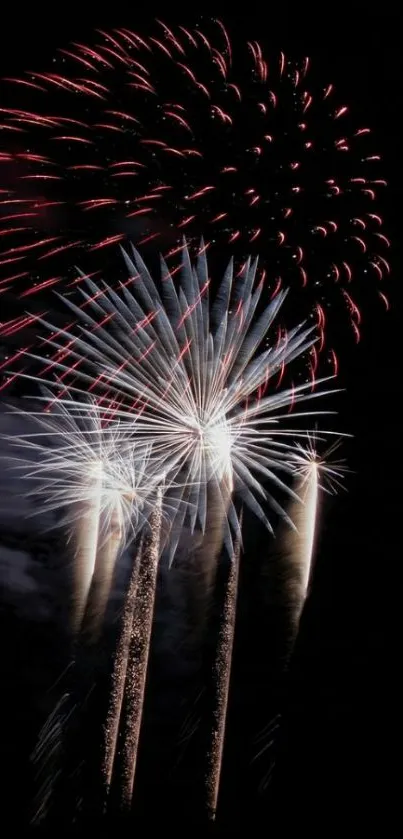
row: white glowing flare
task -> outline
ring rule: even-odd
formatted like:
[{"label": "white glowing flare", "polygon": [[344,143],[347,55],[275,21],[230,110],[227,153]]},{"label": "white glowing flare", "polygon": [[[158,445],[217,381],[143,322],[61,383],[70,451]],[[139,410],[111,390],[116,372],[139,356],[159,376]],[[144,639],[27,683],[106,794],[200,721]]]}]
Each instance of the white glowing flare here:
[{"label": "white glowing flare", "polygon": [[[70,400],[57,401],[41,412],[26,414],[39,427],[38,431],[7,438],[8,442],[19,449],[19,453],[10,459],[25,481],[32,481],[33,487],[29,493],[37,500],[35,515],[55,509],[61,513],[61,523],[67,525],[75,546],[74,563],[74,608],[73,623],[76,631],[81,624],[91,587],[95,588],[91,595],[93,618],[99,623],[106,605],[116,560],[120,550],[139,531],[151,512],[158,487],[162,480],[162,471],[156,471],[156,461],[151,462],[149,446],[136,447],[118,422],[105,424],[101,411],[93,399],[79,405]],[[49,395],[42,398],[49,402]]]},{"label": "white glowing flare", "polygon": [[[343,460],[334,460],[333,455],[342,442],[338,439],[321,453],[318,452],[323,443],[322,434],[317,432],[307,435],[307,442],[296,444],[290,460],[290,466],[293,471],[295,488],[298,495],[298,500],[293,499],[288,511],[294,526],[283,531],[279,540],[282,546],[278,566],[278,578],[274,580],[276,592],[281,592],[280,596],[286,609],[287,623],[285,631],[282,621],[285,644],[282,660],[286,671],[293,652],[300,627],[300,621],[309,590],[312,574],[315,551],[315,542],[318,531],[321,490],[333,494],[340,488],[344,488],[342,482],[343,476],[349,471]],[[280,717],[276,715],[259,735],[257,740],[264,743],[254,759],[258,759],[274,747]],[[273,763],[262,782],[262,788],[267,787],[273,767]]]},{"label": "white glowing flare", "polygon": [[336,494],[339,489],[344,489],[343,477],[351,471],[345,464],[345,459],[335,460],[333,456],[340,446],[342,441],[342,436],[349,437],[350,435],[341,435],[321,453],[317,450],[322,446],[324,439],[321,432],[306,434],[307,440],[303,443],[297,442],[290,460],[290,465],[297,476],[301,477],[304,482],[309,480],[312,469],[316,467],[318,488],[329,494]]},{"label": "white glowing flare", "polygon": [[299,480],[297,491],[303,505],[303,508],[296,508],[293,518],[297,528],[297,534],[290,535],[290,539],[294,544],[294,559],[295,567],[299,566],[299,599],[297,608],[298,618],[308,591],[312,567],[319,510],[320,490],[334,494],[338,488],[343,488],[342,477],[349,471],[342,461],[336,461],[332,460],[333,453],[340,447],[341,440],[337,440],[320,455],[317,450],[321,438],[316,434],[311,434],[306,445],[297,442],[292,458],[295,474]]},{"label": "white glowing flare", "polygon": [[307,593],[310,578],[314,545],[316,525],[318,501],[318,465],[314,460],[311,464],[309,472],[303,480],[303,484],[301,488],[300,496],[304,506],[304,524],[303,533],[299,534],[302,541],[301,550],[301,599],[305,598]]},{"label": "white glowing flare", "polygon": [[87,499],[77,505],[77,516],[74,531],[75,552],[73,568],[74,580],[74,627],[77,632],[82,622],[93,576],[96,561],[102,500],[103,468],[101,461],[96,461],[88,464],[88,473],[86,478],[87,488]]},{"label": "white glowing flare", "polygon": [[[77,320],[71,329],[57,330],[45,320],[40,321],[50,334],[44,345],[56,352],[52,360],[46,359],[46,369],[62,375],[63,382],[52,380],[52,387],[74,395],[79,400],[88,387],[102,401],[104,412],[125,422],[139,441],[152,444],[153,456],[171,461],[173,479],[180,475],[183,498],[190,503],[191,530],[198,524],[204,533],[206,518],[207,487],[210,482],[218,484],[224,478],[269,529],[270,525],[261,502],[268,501],[278,512],[282,512],[263,484],[290,491],[278,473],[291,473],[289,440],[306,436],[288,425],[290,409],[303,399],[313,399],[321,393],[311,391],[311,382],[279,391],[278,378],[286,366],[313,344],[312,329],[299,325],[268,345],[266,340],[286,294],[279,291],[267,306],[262,307],[263,281],[255,285],[257,262],[248,260],[242,271],[235,275],[231,261],[210,305],[208,269],[202,242],[196,265],[192,266],[186,245],[182,247],[182,266],[178,289],[163,259],[159,285],[155,283],[137,251],[124,256],[130,277],[117,290],[105,284],[97,285],[85,276],[77,287],[78,305],[63,297]],[[239,523],[232,501],[225,516],[227,538],[230,523],[239,537]],[[294,413],[294,418],[313,414]],[[43,363],[42,356],[30,355]],[[179,516],[185,515],[180,505]]]}]

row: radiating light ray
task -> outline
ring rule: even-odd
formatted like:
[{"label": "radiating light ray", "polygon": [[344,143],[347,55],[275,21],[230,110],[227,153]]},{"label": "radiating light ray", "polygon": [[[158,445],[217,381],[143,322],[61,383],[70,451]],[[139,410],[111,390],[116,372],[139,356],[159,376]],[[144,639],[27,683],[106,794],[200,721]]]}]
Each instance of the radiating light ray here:
[{"label": "radiating light ray", "polygon": [[[308,481],[311,470],[315,465],[318,477],[318,489],[328,494],[337,494],[338,490],[345,490],[343,479],[350,471],[346,464],[345,459],[335,459],[333,456],[340,447],[342,442],[342,438],[351,435],[337,435],[337,439],[330,445],[322,446],[325,441],[320,431],[307,434],[307,439],[305,443],[296,442],[292,460],[296,476],[302,478],[302,486],[304,478]],[[322,454],[319,449],[323,449]]]},{"label": "radiating light ray", "polygon": [[130,810],[132,801],[144,700],[154,609],[156,583],[160,550],[160,540],[162,517],[162,490],[159,489],[156,503],[150,517],[148,529],[144,532],[142,553],[140,561],[135,603],[131,626],[130,643],[125,686],[123,714],[121,730],[122,742],[122,760],[120,786],[120,804],[123,810]]},{"label": "radiating light ray", "polygon": [[[39,431],[6,438],[20,453],[8,459],[27,484],[32,483],[33,489],[27,493],[36,499],[35,515],[54,510],[60,511],[61,523],[66,525],[74,543],[74,600],[72,620],[74,631],[78,631],[82,623],[92,583],[94,584],[90,606],[90,623],[97,632],[104,613],[115,563],[120,547],[128,543],[143,525],[151,509],[162,473],[153,471],[149,445],[136,448],[132,436],[128,438],[119,422],[105,425],[102,413],[94,399],[90,398],[78,405],[71,398],[55,402],[47,410],[40,412],[26,412],[25,417],[34,421]],[[47,404],[52,397],[49,392],[43,398]],[[97,559],[98,548],[102,552]]]},{"label": "radiating light ray", "polygon": [[[275,343],[269,345],[270,330],[286,295],[282,290],[265,306],[262,297],[263,283],[254,286],[257,262],[247,261],[242,271],[235,275],[231,261],[216,292],[214,302],[210,304],[207,260],[202,242],[195,267],[184,243],[178,289],[163,260],[160,287],[153,279],[137,251],[124,255],[130,278],[117,291],[105,284],[100,285],[84,277],[78,293],[82,305],[63,299],[76,318],[76,327],[56,330],[47,320],[40,321],[49,336],[44,345],[55,353],[52,361],[46,360],[44,377],[39,370],[35,381],[44,381],[55,391],[57,402],[63,402],[65,389],[75,400],[79,411],[81,393],[88,389],[96,395],[105,419],[121,423],[129,437],[131,432],[138,446],[152,445],[153,458],[168,464],[165,471],[183,486],[182,499],[188,503],[191,528],[204,530],[207,484],[225,480],[269,529],[270,524],[261,502],[268,501],[280,513],[280,507],[263,485],[267,483],[291,493],[285,478],[291,473],[289,436],[294,440],[307,432],[285,427],[283,409],[324,394],[312,390],[312,382],[278,390],[277,373],[310,348],[315,340],[311,327],[298,326],[287,333],[282,329]],[[227,514],[227,543],[230,526],[239,536],[239,526],[232,499]],[[27,356],[43,367],[42,356],[27,351]],[[48,377],[52,367],[57,375],[56,382]],[[305,415],[294,411],[295,419]]]},{"label": "radiating light ray", "polygon": [[213,671],[214,693],[213,722],[207,756],[206,793],[206,802],[209,818],[215,820],[217,808],[224,744],[230,682],[232,657],[235,629],[241,544],[239,540],[235,546],[234,554],[231,558],[220,626],[219,630]]}]

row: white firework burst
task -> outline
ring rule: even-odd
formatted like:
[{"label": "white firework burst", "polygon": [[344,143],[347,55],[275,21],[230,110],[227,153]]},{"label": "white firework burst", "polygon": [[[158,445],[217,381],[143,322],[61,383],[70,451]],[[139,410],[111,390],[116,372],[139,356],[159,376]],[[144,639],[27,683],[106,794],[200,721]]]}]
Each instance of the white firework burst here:
[{"label": "white firework burst", "polygon": [[[155,500],[157,487],[163,479],[163,473],[155,471],[156,460],[151,461],[150,445],[136,446],[119,421],[107,423],[94,398],[78,403],[70,399],[55,400],[50,393],[41,398],[49,406],[37,412],[27,411],[24,416],[35,423],[40,430],[7,437],[7,441],[19,450],[18,455],[9,458],[14,468],[25,481],[32,482],[32,489],[25,495],[33,495],[37,502],[33,515],[58,510],[61,514],[61,521],[72,526],[80,517],[84,506],[96,502],[99,508],[100,538],[109,533],[114,518],[118,517],[121,524],[123,542],[127,543],[135,535],[146,520]],[[19,417],[25,413],[17,410]]]},{"label": "white firework burst", "polygon": [[[324,437],[315,433],[307,434],[307,440],[303,443],[297,441],[290,460],[290,464],[296,476],[302,479],[301,485],[309,481],[314,470],[317,476],[318,488],[328,494],[333,495],[337,494],[338,490],[346,490],[342,480],[351,470],[347,467],[345,459],[334,459],[333,455],[340,447],[342,443],[341,437],[323,448]],[[322,447],[323,451],[317,451]]]},{"label": "white firework burst", "polygon": [[78,633],[87,612],[86,621],[93,637],[99,633],[109,596],[116,562],[120,551],[136,536],[147,521],[154,507],[159,486],[164,483],[163,471],[156,471],[156,461],[150,458],[150,446],[135,446],[118,421],[111,423],[106,422],[93,398],[79,404],[71,400],[57,401],[49,393],[43,397],[48,406],[37,412],[27,412],[27,416],[38,426],[38,431],[18,435],[7,439],[11,446],[18,448],[18,453],[10,458],[13,470],[33,487],[24,494],[34,497],[36,503],[34,515],[57,510],[60,514],[58,524],[65,525],[74,544],[73,583],[73,628]]},{"label": "white firework burst", "polygon": [[[105,417],[120,419],[139,444],[152,444],[153,457],[169,462],[172,477],[181,484],[181,497],[189,503],[180,507],[180,517],[190,510],[191,529],[206,527],[207,486],[215,484],[226,498],[237,492],[269,529],[270,524],[261,503],[268,500],[278,512],[284,513],[264,485],[268,483],[292,493],[280,474],[294,471],[289,457],[294,441],[307,435],[287,424],[291,408],[302,400],[321,395],[311,391],[311,382],[281,390],[273,385],[286,365],[310,348],[315,340],[311,329],[300,324],[267,347],[267,337],[286,295],[280,291],[267,306],[262,305],[263,281],[255,285],[257,262],[248,260],[241,273],[235,276],[231,260],[210,306],[208,269],[203,242],[194,266],[184,244],[178,289],[166,264],[162,259],[160,284],[155,283],[137,251],[133,249],[132,258],[123,253],[130,278],[116,290],[104,283],[99,286],[83,274],[78,288],[81,304],[62,298],[77,319],[72,327],[60,331],[43,319],[42,324],[51,333],[44,344],[55,352],[52,359],[46,359],[46,371],[53,370],[64,379],[52,383],[62,400],[66,390],[78,400],[86,390],[96,394]],[[239,526],[233,503],[226,501],[226,524],[231,523],[239,534]],[[293,417],[306,417],[318,412],[294,413]],[[37,378],[45,381],[43,369]]]}]

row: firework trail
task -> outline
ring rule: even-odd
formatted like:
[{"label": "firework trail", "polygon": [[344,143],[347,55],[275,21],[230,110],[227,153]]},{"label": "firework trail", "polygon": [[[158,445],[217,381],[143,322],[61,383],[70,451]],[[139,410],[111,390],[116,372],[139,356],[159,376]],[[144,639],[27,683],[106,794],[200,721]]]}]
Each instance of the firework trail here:
[{"label": "firework trail", "polygon": [[[144,513],[151,511],[151,504],[162,476],[153,471],[156,463],[152,463],[150,446],[140,451],[134,448],[127,450],[121,449],[115,455],[115,469],[118,457],[125,457],[124,470],[114,474],[115,483],[112,489],[109,508],[100,518],[100,532],[97,545],[96,560],[87,601],[87,607],[82,626],[85,635],[93,642],[98,640],[111,589],[115,567],[120,551],[128,542],[128,538],[133,538],[145,522]],[[104,467],[102,491],[107,492],[107,474]],[[132,530],[128,535],[128,525]]]},{"label": "firework trail", "polygon": [[206,498],[206,523],[204,533],[197,533],[193,539],[187,553],[186,562],[186,571],[191,583],[188,593],[189,614],[188,619],[188,641],[193,643],[200,640],[204,633],[208,616],[208,606],[211,594],[214,588],[217,564],[223,545],[225,530],[225,522],[231,498],[231,488],[226,480],[220,482],[210,481],[207,487]]},{"label": "firework trail", "polygon": [[296,491],[300,498],[300,502],[291,502],[289,513],[295,525],[295,531],[286,531],[283,538],[287,567],[282,569],[286,588],[284,593],[287,603],[287,610],[289,621],[288,649],[287,659],[291,654],[298,631],[300,618],[308,590],[310,578],[317,523],[318,507],[318,465],[313,461],[309,466],[306,474],[297,484]]},{"label": "firework trail", "polygon": [[104,731],[102,771],[105,786],[106,800],[108,799],[111,784],[117,744],[119,726],[122,708],[125,684],[129,660],[130,639],[135,612],[135,607],[140,561],[143,551],[142,540],[140,542],[132,568],[130,580],[123,611],[121,632],[114,660],[108,709]]},{"label": "firework trail", "polygon": [[[88,662],[88,638],[92,643],[98,638],[110,590],[114,568],[120,547],[127,545],[142,528],[151,511],[161,476],[154,471],[155,461],[151,462],[149,447],[136,448],[117,422],[113,424],[106,422],[94,400],[90,398],[78,406],[70,397],[61,404],[49,392],[38,399],[42,411],[28,413],[38,427],[38,431],[6,438],[19,452],[11,459],[12,466],[22,477],[26,486],[33,482],[32,494],[37,499],[36,514],[50,510],[58,510],[74,541],[74,610],[72,621],[78,643],[75,650],[76,685],[73,693],[86,696],[92,690],[93,672]],[[56,765],[57,751],[71,715],[58,706],[41,732],[35,756],[39,768],[41,785],[36,801],[35,821],[42,820],[47,814],[54,785],[54,775],[60,775],[60,767]],[[70,757],[76,764],[76,748]],[[76,695],[75,708],[80,705]],[[81,678],[76,682],[81,669]]]},{"label": "firework trail", "polygon": [[93,470],[89,469],[87,488],[90,497],[85,505],[80,505],[74,536],[75,546],[74,562],[73,566],[74,572],[74,592],[73,597],[74,607],[73,630],[76,635],[79,631],[82,625],[95,567],[97,552],[102,493],[103,473],[102,463],[94,464]]},{"label": "firework trail", "polygon": [[38,785],[38,791],[34,799],[34,810],[31,820],[31,824],[38,824],[44,821],[48,816],[54,789],[60,775],[63,747],[63,731],[73,711],[69,706],[70,694],[65,692],[59,701],[41,729],[37,744],[32,754],[31,759],[36,768],[36,781]]},{"label": "firework trail", "polygon": [[[60,284],[65,273],[66,254],[87,270],[86,250],[91,254],[88,270],[105,269],[106,250],[127,237],[138,246],[154,245],[173,258],[182,232],[194,243],[204,234],[211,253],[226,254],[228,247],[241,259],[258,252],[272,273],[269,278],[278,291],[285,281],[297,296],[300,313],[314,320],[321,336],[310,361],[315,370],[319,354],[337,372],[337,358],[332,346],[340,317],[348,318],[354,340],[359,341],[361,324],[360,297],[373,295],[389,308],[383,284],[390,272],[387,238],[376,202],[386,183],[380,172],[380,155],[373,149],[370,129],[358,123],[331,83],[325,85],[308,58],[273,54],[261,42],[232,40],[220,20],[212,20],[201,27],[167,26],[161,21],[138,33],[125,28],[95,32],[91,43],[74,42],[58,51],[50,69],[3,80],[0,119],[4,139],[0,157],[3,175],[0,199],[1,268],[0,292],[11,290],[23,298]],[[7,337],[28,326],[25,314],[2,326]]]},{"label": "firework trail", "polygon": [[[116,506],[111,515],[108,531],[98,539],[95,564],[91,580],[91,585],[87,599],[86,613],[83,619],[83,631],[94,642],[98,640],[103,618],[105,613],[111,589],[116,562],[122,545],[124,526],[122,519],[122,512],[119,506]],[[102,531],[102,521],[99,527]]]},{"label": "firework trail", "polygon": [[[301,547],[300,568],[300,584],[298,593],[302,609],[302,605],[306,597],[310,578],[317,523],[319,497],[318,492],[319,488],[318,483],[318,464],[314,461],[311,465],[310,472],[303,484],[300,490],[300,497],[305,509],[305,527],[300,529],[302,543]],[[295,619],[299,620],[300,614],[298,614]]]},{"label": "firework trail", "polygon": [[[295,529],[288,529],[279,536],[283,547],[279,561],[281,566],[280,597],[286,609],[286,615],[282,630],[285,648],[282,652],[282,679],[287,670],[299,632],[301,616],[308,593],[311,579],[318,525],[321,492],[332,493],[343,487],[342,478],[349,471],[342,460],[334,460],[333,455],[342,442],[338,439],[321,454],[317,453],[322,441],[319,435],[312,434],[306,443],[296,445],[293,456],[296,491],[300,500],[292,500],[288,510]],[[258,740],[264,742],[255,759],[266,753],[275,744],[280,724],[280,714],[265,727]],[[261,785],[263,789],[268,784],[274,765],[273,758]]]},{"label": "firework trail", "polygon": [[289,560],[286,574],[289,585],[289,592],[288,596],[290,604],[291,637],[290,641],[292,649],[299,627],[300,618],[308,592],[311,575],[319,513],[320,491],[333,492],[342,487],[341,478],[348,471],[343,461],[332,461],[332,455],[339,446],[341,441],[335,441],[321,456],[317,451],[319,441],[313,434],[308,440],[308,445],[297,444],[294,456],[295,473],[298,480],[297,493],[302,503],[292,502],[290,514],[296,529],[286,533],[286,547]]},{"label": "firework trail", "polygon": [[134,612],[132,619],[129,654],[127,664],[122,727],[122,758],[120,792],[120,804],[123,809],[130,809],[132,800],[145,691],[150,643],[154,611],[155,591],[160,549],[160,537],[162,517],[162,489],[159,494],[155,508],[149,519],[149,531],[144,532],[142,553],[140,561]]},{"label": "firework trail", "polygon": [[207,809],[210,818],[214,821],[216,814],[223,754],[225,732],[231,672],[232,655],[236,620],[236,612],[241,544],[238,540],[231,560],[217,644],[213,675],[214,679],[214,698],[213,725],[211,733],[211,740],[207,755],[207,775],[206,779]]}]

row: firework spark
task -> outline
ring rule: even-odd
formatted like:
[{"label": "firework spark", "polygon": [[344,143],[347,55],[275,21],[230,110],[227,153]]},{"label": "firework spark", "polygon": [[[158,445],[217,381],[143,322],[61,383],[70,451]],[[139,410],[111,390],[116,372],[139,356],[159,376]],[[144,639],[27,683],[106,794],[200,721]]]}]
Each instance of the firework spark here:
[{"label": "firework spark", "polygon": [[292,587],[295,599],[295,606],[292,616],[293,630],[296,634],[303,606],[307,594],[311,571],[318,512],[318,463],[313,459],[302,481],[302,486],[298,487],[303,506],[297,515],[298,522],[294,519],[297,529],[297,534],[293,534],[293,544],[298,543],[298,548],[295,552],[292,572],[290,571],[289,577],[294,578]]},{"label": "firework spark", "polygon": [[160,489],[155,507],[149,519],[149,529],[144,532],[142,555],[140,559],[136,598],[131,627],[129,655],[128,654],[122,725],[122,774],[120,786],[120,801],[122,809],[130,809],[132,800],[145,691],[150,644],[154,611],[155,591],[160,549],[160,539],[162,516],[162,490]]},{"label": "firework spark", "polygon": [[214,681],[214,698],[213,721],[210,743],[207,756],[208,761],[206,782],[207,800],[207,808],[210,819],[214,820],[216,815],[223,754],[230,681],[233,646],[235,630],[240,555],[241,545],[238,540],[231,561],[218,637],[213,675]]},{"label": "firework spark", "polygon": [[346,464],[345,459],[336,459],[332,456],[341,447],[342,438],[336,440],[321,453],[318,449],[323,448],[320,433],[307,434],[307,440],[303,443],[297,442],[295,448],[292,459],[294,466],[294,474],[301,479],[301,488],[308,479],[311,471],[314,467],[318,475],[318,489],[328,494],[336,494],[338,490],[344,490],[343,478],[350,471]]},{"label": "firework spark", "polygon": [[106,803],[108,798],[111,784],[117,744],[119,727],[123,702],[125,684],[129,660],[130,641],[134,617],[140,562],[143,551],[143,546],[141,541],[132,568],[129,586],[125,600],[122,621],[121,632],[114,660],[108,709],[104,732],[102,767],[102,773],[105,785]]},{"label": "firework spark", "polygon": [[52,712],[46,720],[39,734],[38,741],[32,754],[31,759],[36,769],[36,780],[38,787],[37,793],[34,797],[34,807],[31,820],[32,824],[37,825],[46,819],[49,812],[51,800],[54,793],[54,789],[61,772],[61,767],[63,747],[63,731],[75,709],[70,706],[70,693],[64,693]]},{"label": "firework spark", "polygon": [[88,499],[81,507],[74,533],[75,548],[74,555],[74,612],[73,625],[75,633],[82,626],[96,562],[101,504],[103,476],[102,463],[89,464],[87,482]]},{"label": "firework spark", "polygon": [[91,252],[91,271],[97,254],[105,264],[105,250],[129,236],[139,247],[151,243],[174,257],[181,232],[194,242],[209,231],[205,246],[224,254],[230,245],[242,260],[248,253],[259,253],[273,274],[270,278],[279,289],[285,281],[298,296],[301,315],[314,318],[321,336],[317,349],[335,370],[338,363],[332,345],[340,314],[349,319],[353,339],[359,340],[361,327],[360,296],[372,294],[389,306],[383,285],[391,270],[387,259],[389,244],[376,203],[386,183],[379,172],[381,156],[373,151],[371,129],[359,124],[332,84],[324,84],[310,59],[270,53],[259,41],[232,39],[220,21],[212,20],[201,27],[167,26],[160,20],[146,32],[137,33],[125,28],[96,32],[90,44],[75,41],[55,56],[51,70],[3,80],[3,103],[0,120],[7,141],[0,158],[4,176],[0,207],[2,291],[13,288],[22,295],[38,293],[63,281],[66,252],[86,267],[85,251]]}]

